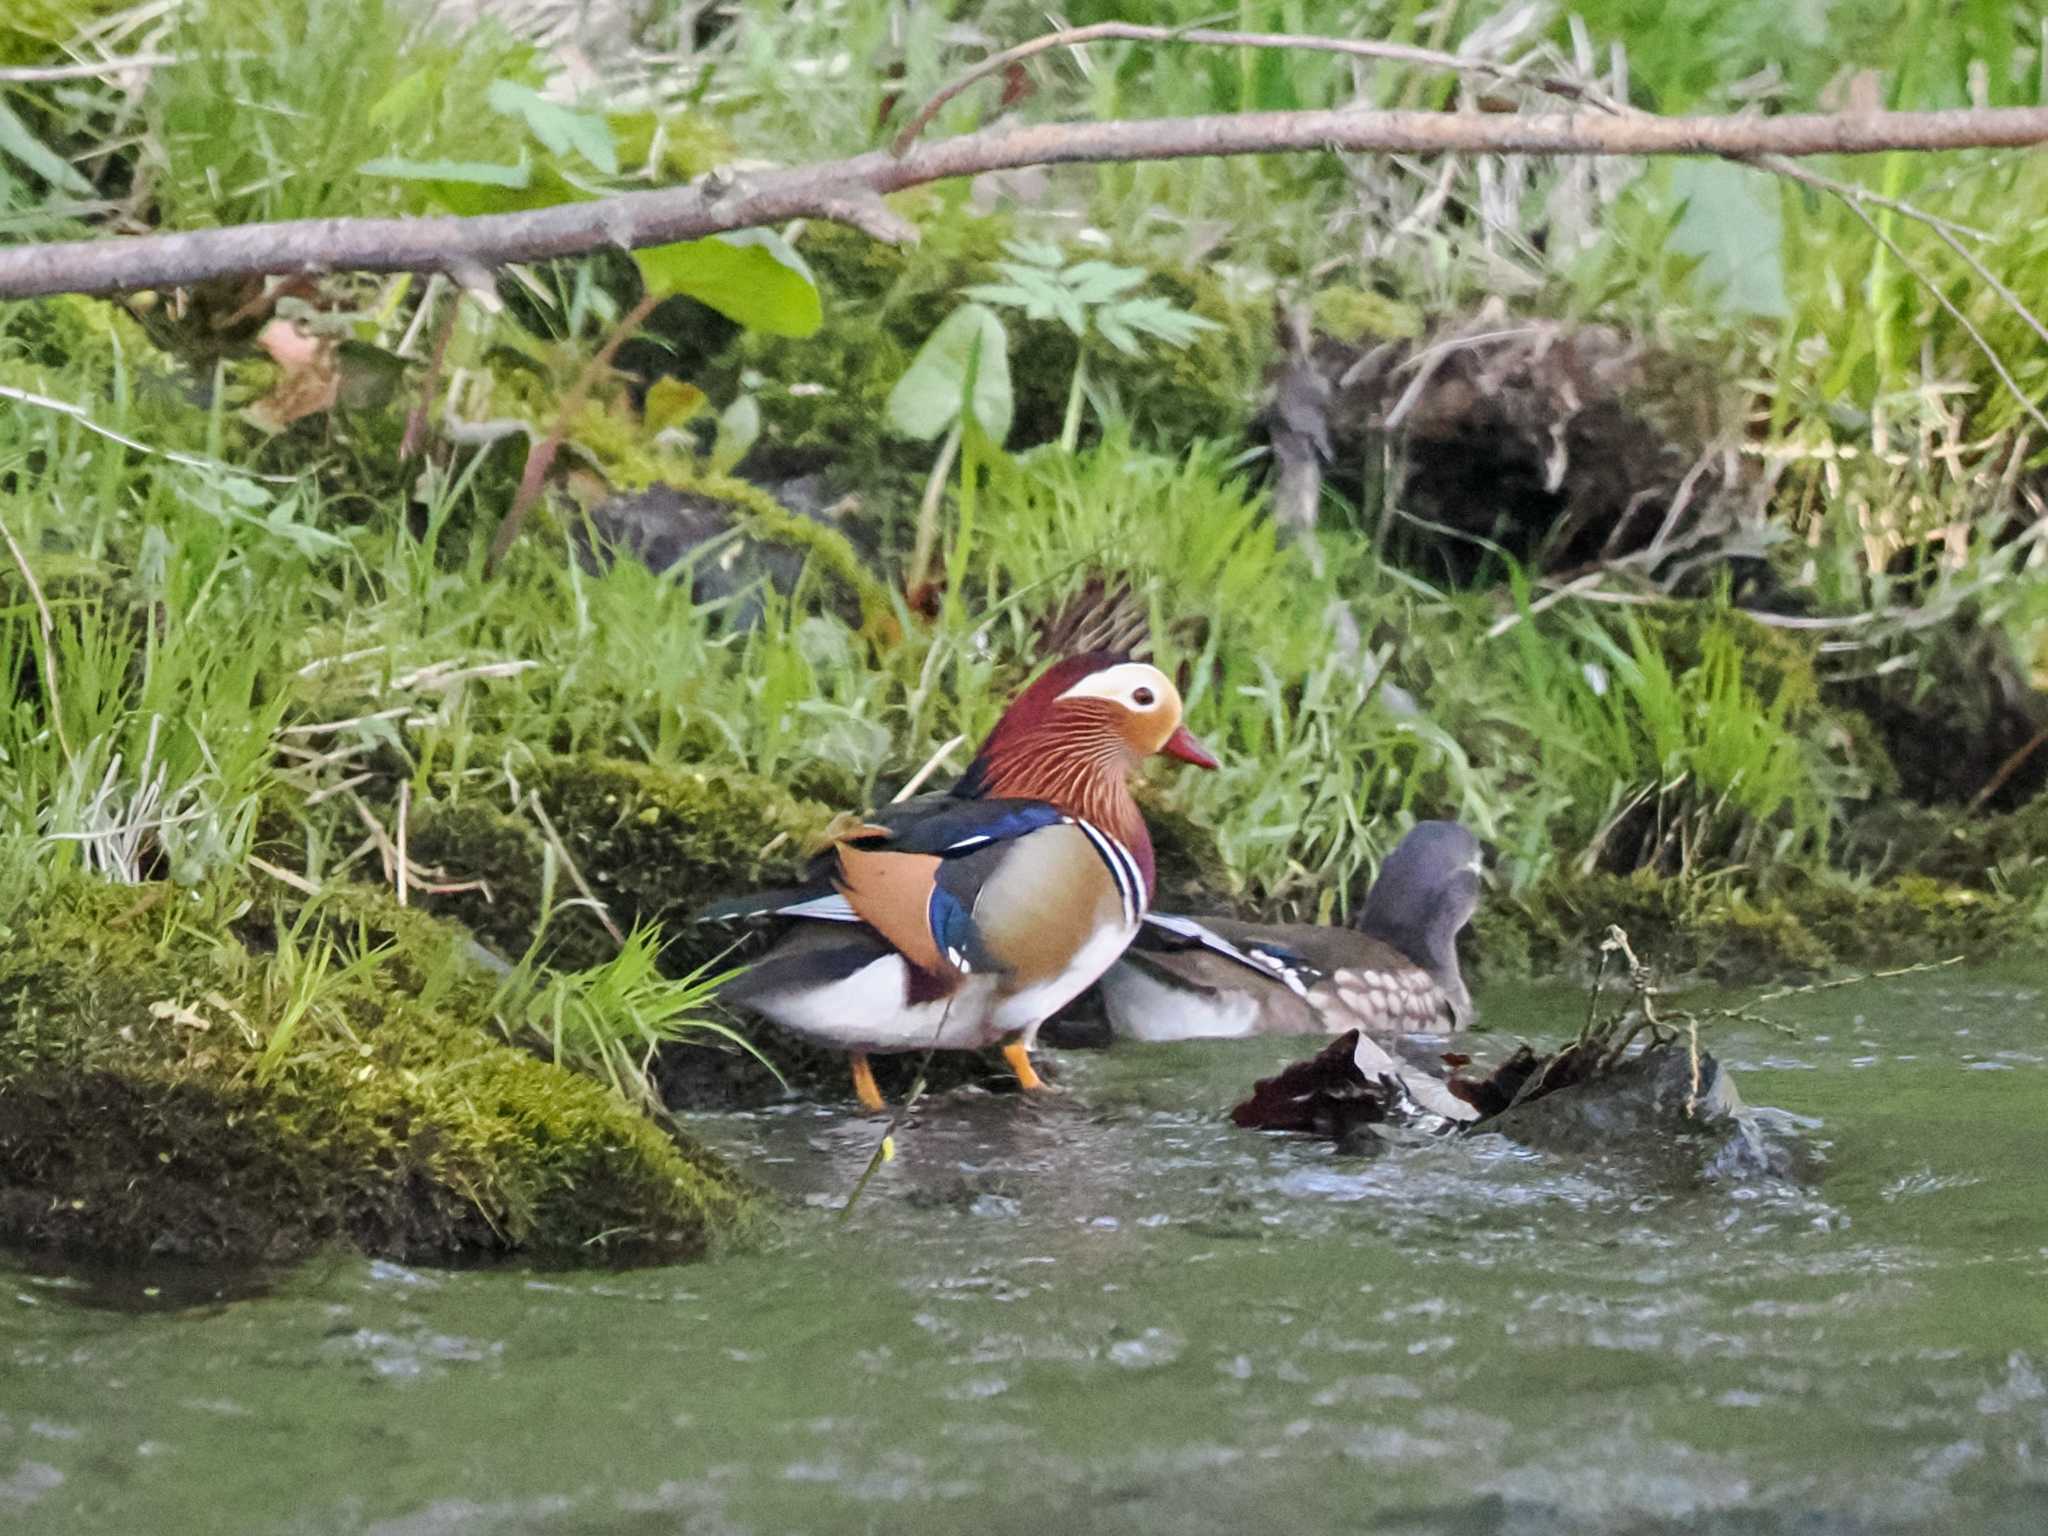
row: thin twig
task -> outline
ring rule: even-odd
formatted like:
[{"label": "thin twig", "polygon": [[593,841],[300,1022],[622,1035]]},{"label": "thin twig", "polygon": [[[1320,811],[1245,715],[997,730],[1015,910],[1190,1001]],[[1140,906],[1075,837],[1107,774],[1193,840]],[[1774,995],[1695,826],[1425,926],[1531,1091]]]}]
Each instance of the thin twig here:
[{"label": "thin twig", "polygon": [[1486,630],[1485,638],[1494,639],[1506,634],[1526,618],[1531,618],[1572,596],[1585,594],[1590,588],[1595,587],[1607,572],[1602,566],[1589,571],[1498,620]]},{"label": "thin twig", "polygon": [[317,897],[320,893],[320,888],[304,876],[288,870],[251,853],[247,859],[249,865],[310,897]]},{"label": "thin twig", "polygon": [[2048,728],[2043,728],[2008,756],[1987,782],[1972,796],[1963,813],[1965,817],[1977,815],[2026,761],[2048,740]]},{"label": "thin twig", "polygon": [[84,62],[62,65],[0,67],[0,84],[28,84],[99,78],[133,70],[180,65],[192,62],[193,56],[158,53],[113,58],[97,62]]}]

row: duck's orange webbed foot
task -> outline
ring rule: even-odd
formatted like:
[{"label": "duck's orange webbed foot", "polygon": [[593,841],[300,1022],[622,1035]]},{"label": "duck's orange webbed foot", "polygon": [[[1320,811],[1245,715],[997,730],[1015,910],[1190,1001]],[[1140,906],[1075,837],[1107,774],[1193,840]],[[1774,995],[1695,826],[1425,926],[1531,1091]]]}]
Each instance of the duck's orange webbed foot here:
[{"label": "duck's orange webbed foot", "polygon": [[1041,1093],[1054,1091],[1050,1086],[1037,1072],[1022,1041],[1013,1041],[1002,1046],[1002,1054],[1022,1089],[1028,1093]]},{"label": "duck's orange webbed foot", "polygon": [[859,1101],[865,1110],[871,1113],[880,1113],[886,1109],[886,1103],[876,1083],[866,1053],[854,1052],[850,1058],[854,1088]]}]

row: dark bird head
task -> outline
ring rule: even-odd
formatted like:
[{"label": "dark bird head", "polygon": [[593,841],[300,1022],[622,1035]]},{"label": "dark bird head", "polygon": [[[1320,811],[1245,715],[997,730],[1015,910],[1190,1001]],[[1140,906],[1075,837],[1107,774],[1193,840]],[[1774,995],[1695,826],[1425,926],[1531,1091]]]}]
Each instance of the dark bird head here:
[{"label": "dark bird head", "polygon": [[1484,857],[1478,840],[1458,822],[1426,820],[1417,824],[1386,857],[1356,924],[1360,930],[1391,945],[1429,972],[1444,990],[1460,1027],[1472,1017],[1471,999],[1459,969],[1455,938],[1478,908]]}]

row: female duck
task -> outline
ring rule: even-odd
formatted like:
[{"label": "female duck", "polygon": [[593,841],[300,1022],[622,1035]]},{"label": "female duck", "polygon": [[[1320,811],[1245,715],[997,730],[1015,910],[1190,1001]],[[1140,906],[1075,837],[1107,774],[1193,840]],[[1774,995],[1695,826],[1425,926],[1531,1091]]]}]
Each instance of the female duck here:
[{"label": "female duck", "polygon": [[1208,769],[1217,764],[1182,724],[1182,699],[1159,669],[1110,653],[1091,653],[1054,664],[1013,703],[951,791],[891,805],[846,833],[812,866],[812,885],[706,909],[698,920],[775,915],[799,920],[797,928],[721,994],[791,1032],[850,1053],[856,1093],[870,1111],[883,1107],[867,1058],[871,1053],[979,1049],[999,1042],[1022,1087],[1043,1088],[1029,1056],[1042,1022],[1100,977],[1131,941],[1153,898],[1154,862],[1148,830],[1129,788],[1129,775],[1143,759],[1159,752]]},{"label": "female duck", "polygon": [[1482,862],[1478,841],[1457,822],[1419,822],[1388,855],[1354,928],[1256,924],[1151,914],[1129,953],[1103,976],[1100,991],[1113,1032],[1121,1037],[1153,1041],[1269,1034],[1341,1034],[1353,1028],[1378,1038],[1469,1025],[1475,1012],[1457,962],[1456,937],[1477,908]]}]

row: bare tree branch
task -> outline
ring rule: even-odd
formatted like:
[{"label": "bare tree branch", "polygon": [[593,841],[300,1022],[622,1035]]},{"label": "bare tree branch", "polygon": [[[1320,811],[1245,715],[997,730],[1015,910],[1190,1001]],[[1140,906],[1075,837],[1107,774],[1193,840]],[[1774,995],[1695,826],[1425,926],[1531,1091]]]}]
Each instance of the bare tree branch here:
[{"label": "bare tree branch", "polygon": [[[1194,26],[1177,28],[1117,22],[1106,22],[1049,33],[992,54],[941,89],[911,118],[890,146],[894,155],[905,155],[942,108],[974,84],[1037,54],[1059,47],[1076,47],[1099,41],[1135,41],[1328,52],[1478,76],[1504,84],[1524,79],[1516,69],[1487,60],[1413,45],[1366,39],[1219,30]],[[1551,94],[1575,100],[1595,99],[1577,84],[1552,76],[1530,77],[1527,82]]]},{"label": "bare tree branch", "polygon": [[1801,115],[1667,118],[1638,113],[1511,114],[1328,110],[1254,113],[996,129],[919,147],[900,158],[880,150],[836,162],[642,192],[524,212],[470,217],[311,220],[0,249],[0,299],[169,287],[233,276],[354,270],[463,272],[616,248],[636,248],[806,217],[835,218],[884,239],[910,240],[913,228],[878,201],[886,194],[937,181],[1035,165],[1142,161],[1303,151],[1422,154],[1794,156],[2024,146],[2048,142],[2048,107]]}]

